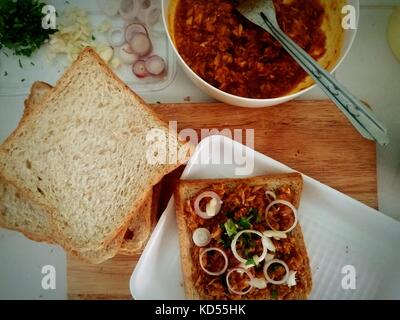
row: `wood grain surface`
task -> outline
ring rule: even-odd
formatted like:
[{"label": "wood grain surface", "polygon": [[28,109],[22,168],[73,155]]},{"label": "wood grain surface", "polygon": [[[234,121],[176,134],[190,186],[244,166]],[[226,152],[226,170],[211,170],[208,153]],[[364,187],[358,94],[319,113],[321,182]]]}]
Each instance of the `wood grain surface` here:
[{"label": "wood grain surface", "polygon": [[[200,134],[202,129],[254,129],[254,149],[324,183],[376,209],[377,207],[376,152],[375,144],[362,138],[330,101],[295,101],[273,107],[252,109],[240,108],[218,103],[210,104],[163,104],[151,106],[164,121],[177,121],[178,131],[185,128],[193,128]],[[129,288],[129,279],[138,257],[118,256],[99,265],[88,265],[72,257],[68,257],[67,277],[68,283],[68,296],[72,299],[131,299]],[[183,171],[182,167],[162,181],[162,192],[160,196],[160,213],[164,210],[167,200],[171,197],[172,185]]]}]

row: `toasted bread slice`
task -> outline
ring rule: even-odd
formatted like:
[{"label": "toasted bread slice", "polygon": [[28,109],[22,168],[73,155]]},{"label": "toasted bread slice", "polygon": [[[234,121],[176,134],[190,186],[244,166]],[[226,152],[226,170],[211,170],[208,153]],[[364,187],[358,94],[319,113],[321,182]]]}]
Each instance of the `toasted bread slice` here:
[{"label": "toasted bread slice", "polygon": [[2,148],[1,163],[2,174],[5,179],[21,189],[26,196],[47,208],[56,228],[56,242],[71,250],[80,252],[98,250],[107,246],[128,227],[131,220],[151,191],[152,186],[158,182],[164,175],[175,168],[178,164],[149,164],[146,157],[148,143],[145,137],[149,130],[156,128],[168,135],[167,126],[124,84],[116,77],[92,49],[87,48],[58,82],[54,90],[47,94],[40,106],[29,112],[12,135],[7,139]]},{"label": "toasted bread slice", "polygon": [[[281,187],[289,187],[294,193],[292,204],[298,209],[303,183],[301,175],[297,173],[291,173],[280,175],[270,175],[241,179],[223,179],[201,180],[181,180],[174,193],[176,212],[176,216],[179,234],[181,261],[185,292],[188,299],[211,299],[215,298],[212,292],[205,294],[206,290],[199,290],[195,276],[199,274],[199,268],[192,258],[192,250],[195,246],[192,239],[192,233],[188,226],[188,222],[192,213],[188,213],[185,207],[190,200],[193,207],[194,198],[203,191],[208,190],[214,186],[223,186],[228,193],[240,186],[262,186],[267,190],[275,190]],[[301,270],[297,285],[285,295],[285,299],[306,299],[311,291],[312,284],[309,260],[304,242],[300,225],[298,223],[290,235],[294,239],[297,254],[301,256]],[[251,296],[233,296],[223,297],[230,299],[255,299]],[[268,292],[263,295],[265,300],[269,298]],[[221,300],[221,295],[216,297]]]}]

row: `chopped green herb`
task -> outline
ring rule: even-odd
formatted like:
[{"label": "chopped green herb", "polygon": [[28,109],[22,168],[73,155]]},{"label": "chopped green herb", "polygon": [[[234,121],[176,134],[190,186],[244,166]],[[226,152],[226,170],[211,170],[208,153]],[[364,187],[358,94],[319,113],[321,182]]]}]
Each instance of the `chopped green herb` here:
[{"label": "chopped green herb", "polygon": [[226,233],[229,237],[233,237],[237,232],[237,227],[233,220],[232,219],[228,219],[226,223],[224,225],[225,231],[226,229]]},{"label": "chopped green herb", "polygon": [[24,78],[20,80],[22,81],[20,82],[23,82],[27,79]]},{"label": "chopped green herb", "polygon": [[272,290],[271,293],[271,299],[277,299],[278,297],[278,292],[276,290]]},{"label": "chopped green herb", "polygon": [[244,229],[250,229],[252,226],[246,218],[242,217],[241,217],[238,223],[240,227],[242,227]]},{"label": "chopped green herb", "polygon": [[94,35],[93,34],[91,38],[94,42],[96,39]]},{"label": "chopped green herb", "polygon": [[34,66],[35,66],[35,63],[34,62],[30,62],[31,65]]},{"label": "chopped green herb", "polygon": [[3,53],[7,58],[9,55],[7,53],[3,51]]},{"label": "chopped green herb", "polygon": [[218,243],[222,244],[224,247],[225,248],[230,248],[231,244],[231,239],[225,234],[224,233],[218,241]]},{"label": "chopped green herb", "polygon": [[251,265],[255,265],[256,264],[254,260],[254,258],[251,258],[247,260],[245,264],[247,266]]},{"label": "chopped green herb", "polygon": [[44,15],[41,10],[45,4],[38,0],[10,1],[2,0],[0,3],[0,50],[5,47],[13,51],[15,55],[31,56],[33,52],[39,48],[49,37],[49,35],[57,31],[56,29],[44,29],[42,26],[42,22]]},{"label": "chopped green herb", "polygon": [[71,3],[67,0],[65,2],[65,4],[69,4]]},{"label": "chopped green herb", "polygon": [[249,229],[253,226],[252,225],[250,221],[254,218],[254,215],[251,215],[247,217],[241,217],[239,221],[238,220],[238,224],[243,228],[245,229]]},{"label": "chopped green herb", "polygon": [[4,76],[7,76],[8,74],[8,72],[6,70],[4,73]]},{"label": "chopped green herb", "polygon": [[20,59],[18,59],[19,63],[19,66],[22,70],[23,66],[22,63]]},{"label": "chopped green herb", "polygon": [[157,104],[161,104],[161,102],[160,101],[156,101]]},{"label": "chopped green herb", "polygon": [[245,233],[241,235],[241,241],[243,241],[243,244],[245,248],[247,248],[251,245],[250,244],[252,238],[251,234],[247,233]]}]

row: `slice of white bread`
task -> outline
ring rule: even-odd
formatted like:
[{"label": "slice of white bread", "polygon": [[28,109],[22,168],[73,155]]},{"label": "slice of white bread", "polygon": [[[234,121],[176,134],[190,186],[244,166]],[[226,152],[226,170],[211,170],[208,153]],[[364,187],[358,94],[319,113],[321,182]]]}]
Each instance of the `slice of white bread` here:
[{"label": "slice of white bread", "polygon": [[[160,192],[160,186],[156,185],[145,200],[139,212],[140,213],[135,220],[133,218],[123,237],[119,253],[125,255],[132,255],[139,254],[145,245],[156,222],[158,210],[158,196]],[[37,81],[32,85],[30,93],[24,104],[25,105],[23,118],[29,114],[35,107],[39,105],[44,98],[53,88],[52,86],[44,82]],[[80,255],[85,257],[85,254]]]},{"label": "slice of white bread", "polygon": [[[201,180],[181,180],[178,185],[174,193],[176,211],[176,215],[179,237],[181,260],[185,292],[188,299],[210,299],[211,296],[201,294],[197,288],[192,276],[195,272],[194,264],[192,260],[191,249],[194,246],[191,233],[187,225],[185,207],[186,201],[193,198],[203,190],[209,188],[213,185],[218,184],[223,184],[227,190],[233,189],[240,185],[258,186],[262,185],[268,190],[274,190],[282,186],[289,186],[294,192],[294,196],[293,205],[298,209],[303,185],[303,181],[301,175],[297,173],[288,173],[290,174],[269,175],[254,177],[243,179],[223,179]],[[292,233],[298,252],[302,258],[302,272],[297,274],[302,278],[297,281],[301,282],[301,286],[295,286],[288,298],[293,299],[306,299],[310,293],[312,285],[311,272],[308,256],[303,237],[300,224],[297,224]]]},{"label": "slice of white bread", "polygon": [[47,208],[37,203],[24,194],[12,183],[8,181],[0,174],[0,226],[6,228],[22,232],[27,237],[32,240],[39,241],[53,242],[54,225]]},{"label": "slice of white bread", "polygon": [[[12,184],[6,181],[0,174],[0,226],[19,231],[32,240],[53,243],[53,227],[46,211],[46,209],[36,203],[36,202],[22,196],[21,191]],[[156,191],[154,201],[150,195],[139,210],[140,214],[135,218],[133,218],[127,231],[119,233],[109,245],[104,248],[97,250],[81,252],[75,250],[71,252],[86,262],[93,263],[99,263],[114,256],[117,252],[124,255],[132,255],[139,254],[143,248],[155,224],[157,215],[159,187],[158,185],[153,188]],[[32,85],[30,94],[23,104],[25,105],[23,119],[43,100],[45,95],[49,93],[52,88],[52,86],[44,82],[37,81]]]},{"label": "slice of white bread", "polygon": [[175,168],[178,164],[163,164],[151,165],[147,162],[146,155],[148,144],[145,137],[149,130],[156,128],[168,135],[167,126],[124,84],[117,78],[92,49],[87,48],[58,82],[55,88],[46,95],[42,104],[29,112],[12,135],[4,143],[1,151],[1,167],[4,178],[20,188],[25,196],[48,208],[48,212],[54,222],[56,242],[67,248],[81,252],[105,248],[127,228],[129,223],[151,191],[151,187],[155,184],[167,173]]},{"label": "slice of white bread", "polygon": [[[16,187],[10,182],[5,180],[0,174],[0,226],[5,228],[22,232],[27,237],[32,240],[41,242],[54,243],[54,232],[55,228],[48,212],[45,206],[39,204],[25,195]],[[106,247],[100,249],[81,252],[76,250],[70,250],[72,254],[89,263],[100,263],[112,257],[118,252],[126,230],[122,230]],[[135,237],[128,241],[134,244],[138,243],[142,244],[143,238],[148,235],[141,232],[135,233]],[[142,224],[139,220],[140,229],[143,229]],[[131,229],[136,224],[132,223]]]}]

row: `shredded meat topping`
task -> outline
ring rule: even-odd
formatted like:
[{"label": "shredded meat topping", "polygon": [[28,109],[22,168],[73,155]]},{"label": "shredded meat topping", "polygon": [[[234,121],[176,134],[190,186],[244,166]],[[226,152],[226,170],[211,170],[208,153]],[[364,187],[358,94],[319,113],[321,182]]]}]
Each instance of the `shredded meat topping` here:
[{"label": "shredded meat topping", "polygon": [[[180,54],[193,71],[210,84],[226,92],[240,96],[254,98],[269,98],[282,96],[289,92],[306,77],[306,73],[290,56],[275,39],[262,29],[248,21],[237,12],[234,7],[234,1],[228,0],[179,0],[175,16],[174,39]],[[282,29],[298,44],[314,58],[318,59],[325,54],[326,37],[321,28],[324,15],[324,9],[318,0],[274,0],[278,21]]]},{"label": "shredded meat topping", "polygon": [[[199,257],[203,249],[194,245],[191,249],[191,254],[194,265],[192,276],[196,287],[203,295],[212,299],[261,299],[271,297],[279,299],[289,298],[293,293],[294,287],[290,288],[286,285],[274,285],[270,284],[264,289],[253,289],[243,297],[230,292],[226,282],[226,275],[229,270],[236,267],[240,267],[240,263],[233,255],[230,246],[233,237],[227,234],[227,226],[235,229],[235,231],[250,229],[262,232],[272,229],[267,225],[265,218],[265,210],[271,201],[265,194],[266,189],[275,192],[277,199],[282,199],[293,203],[294,194],[290,187],[284,185],[274,190],[263,186],[238,185],[234,188],[229,188],[222,184],[213,184],[197,193],[193,198],[187,200],[185,204],[185,216],[187,225],[192,233],[199,227],[207,228],[211,234],[211,243],[206,247],[216,247],[224,251],[228,258],[228,270],[220,276],[210,276],[200,268]],[[304,286],[302,279],[302,274],[305,270],[306,265],[296,245],[294,234],[297,228],[287,234],[287,239],[272,240],[276,248],[275,257],[286,262],[290,270],[296,271],[297,286]],[[205,191],[213,191],[218,194],[223,202],[220,212],[214,217],[210,219],[202,219],[195,213],[194,206],[195,198]],[[249,259],[262,253],[262,243],[259,236],[244,233],[238,240],[236,248],[241,257]],[[209,270],[213,272],[221,270],[225,263],[220,253],[212,251],[203,255],[203,265]],[[278,226],[283,229],[288,229],[293,221],[293,214],[286,212],[285,205],[277,205],[273,217],[277,222]],[[249,286],[247,275],[233,273],[230,278],[230,282],[236,291],[245,291]],[[272,279],[281,279],[284,274],[284,268],[270,266],[268,273]],[[249,269],[250,273],[257,278],[263,278],[263,263]]]}]

